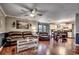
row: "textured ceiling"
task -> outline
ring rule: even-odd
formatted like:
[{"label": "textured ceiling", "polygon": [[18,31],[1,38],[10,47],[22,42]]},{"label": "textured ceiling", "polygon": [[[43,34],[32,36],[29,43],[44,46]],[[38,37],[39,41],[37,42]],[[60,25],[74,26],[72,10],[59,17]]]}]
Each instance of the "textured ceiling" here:
[{"label": "textured ceiling", "polygon": [[29,10],[26,8],[34,9],[32,8],[37,8],[37,9],[45,11],[46,12],[42,12],[43,16],[37,18],[39,21],[44,22],[49,22],[49,23],[54,21],[65,20],[69,20],[67,21],[72,20],[70,21],[76,20],[74,18],[76,13],[78,13],[79,12],[78,7],[79,9],[79,4],[75,3],[74,4],[70,3],[71,4],[65,3],[3,3],[5,4],[0,4],[0,5],[3,9],[6,14],[9,15],[19,17],[23,16],[24,19],[25,18],[27,17],[22,15],[22,13],[21,9],[25,10],[25,11]]}]

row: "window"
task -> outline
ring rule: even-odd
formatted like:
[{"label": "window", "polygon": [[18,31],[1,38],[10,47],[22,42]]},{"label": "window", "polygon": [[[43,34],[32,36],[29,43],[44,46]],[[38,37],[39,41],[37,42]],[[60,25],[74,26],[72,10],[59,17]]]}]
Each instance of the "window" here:
[{"label": "window", "polygon": [[43,32],[47,32],[47,26],[45,24],[43,27]]},{"label": "window", "polygon": [[42,25],[39,25],[39,32],[42,32]]},{"label": "window", "polygon": [[49,24],[48,24],[40,23],[42,24],[38,24],[38,32],[49,32]]}]

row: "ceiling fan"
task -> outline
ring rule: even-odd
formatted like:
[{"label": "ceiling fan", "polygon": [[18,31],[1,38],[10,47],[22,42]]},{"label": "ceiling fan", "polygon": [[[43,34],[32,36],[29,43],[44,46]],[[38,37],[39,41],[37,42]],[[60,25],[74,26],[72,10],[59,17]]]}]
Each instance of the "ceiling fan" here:
[{"label": "ceiling fan", "polygon": [[24,16],[29,16],[33,17],[38,16],[42,16],[43,15],[41,11],[40,13],[37,9],[38,8],[36,8],[26,11],[22,9],[21,10],[23,15],[24,13]]},{"label": "ceiling fan", "polygon": [[21,9],[22,13],[20,13],[25,15],[23,16],[32,16],[30,17],[42,16],[45,11],[46,10],[41,10],[36,8],[38,7],[35,7],[35,5],[31,7],[21,4],[21,6],[25,8],[27,10]]}]

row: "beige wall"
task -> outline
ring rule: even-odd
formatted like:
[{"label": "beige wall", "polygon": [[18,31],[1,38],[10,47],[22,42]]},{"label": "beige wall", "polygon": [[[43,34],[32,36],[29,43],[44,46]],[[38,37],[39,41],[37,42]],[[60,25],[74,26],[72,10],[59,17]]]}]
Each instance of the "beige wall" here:
[{"label": "beige wall", "polygon": [[[37,31],[38,26],[37,28],[37,23],[38,25],[37,21],[35,21],[27,20],[27,21],[32,24],[32,28],[28,29],[30,30],[26,29],[17,29],[15,25],[15,27],[12,27],[12,23],[15,22],[16,24],[16,20],[22,20],[24,19],[21,19],[13,17],[7,17],[6,20],[6,30],[7,32],[12,31],[31,31],[36,30]],[[25,21],[26,21],[26,19],[24,20]]]},{"label": "beige wall", "polygon": [[5,17],[0,9],[0,32],[5,32]]}]

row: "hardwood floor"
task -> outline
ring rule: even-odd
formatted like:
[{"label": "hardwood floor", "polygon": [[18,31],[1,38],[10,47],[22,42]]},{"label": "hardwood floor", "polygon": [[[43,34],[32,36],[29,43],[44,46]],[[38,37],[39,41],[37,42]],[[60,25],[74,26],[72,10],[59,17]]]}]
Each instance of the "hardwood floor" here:
[{"label": "hardwood floor", "polygon": [[[51,50],[51,54],[58,55],[71,55],[75,54],[74,51],[73,39],[68,39],[66,40],[68,41],[63,43],[59,41],[58,43],[54,43],[54,41],[52,45],[50,44],[52,47],[50,48]],[[51,40],[50,42],[52,42]]]},{"label": "hardwood floor", "polygon": [[[11,47],[4,47],[1,53],[1,55],[74,55],[74,54],[79,54],[76,52],[79,51],[79,50],[74,48],[73,41],[74,39],[70,39],[68,37],[67,42],[61,43],[61,41],[58,42],[55,42],[52,38],[49,43],[49,41],[41,41],[39,42],[38,48],[30,48],[31,49],[25,50],[25,51],[22,51],[18,53],[16,52],[16,46],[11,46]],[[76,51],[77,50],[77,51]]]},{"label": "hardwood floor", "polygon": [[76,46],[76,47],[75,51],[78,56],[79,53],[79,46]]}]

